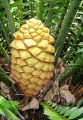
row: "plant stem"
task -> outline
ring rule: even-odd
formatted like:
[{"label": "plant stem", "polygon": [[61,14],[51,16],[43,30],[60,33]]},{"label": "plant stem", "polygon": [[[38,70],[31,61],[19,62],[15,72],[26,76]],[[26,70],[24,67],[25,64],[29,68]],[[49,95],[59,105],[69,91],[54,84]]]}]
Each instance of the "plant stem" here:
[{"label": "plant stem", "polygon": [[21,115],[19,111],[17,109],[16,113],[20,119],[21,120],[25,120],[25,118]]},{"label": "plant stem", "polygon": [[8,5],[8,0],[4,1],[6,0],[2,0],[6,13],[8,20],[8,22],[11,33],[12,35],[15,31],[15,29],[14,22],[12,16],[12,14],[10,10],[9,3]]},{"label": "plant stem", "polygon": [[44,0],[40,0],[39,3],[39,9],[38,20],[39,18],[42,22],[43,14],[44,10],[43,12],[44,8],[43,10],[44,7]]},{"label": "plant stem", "polygon": [[31,0],[31,16],[33,19],[34,15],[34,11],[33,13],[34,9],[34,0]]},{"label": "plant stem", "polygon": [[62,26],[58,35],[58,37],[56,41],[54,47],[55,45],[55,49],[57,49],[56,59],[55,60],[55,64],[56,64],[59,57],[61,53],[64,43],[65,40],[68,33],[70,29],[70,27],[72,23],[76,13],[80,4],[82,0],[73,0],[71,3],[71,4],[67,13],[63,22]]},{"label": "plant stem", "polygon": [[48,14],[48,17],[46,25],[49,29],[51,26],[52,17],[53,9],[52,11],[54,4],[54,0],[51,0],[50,2]]},{"label": "plant stem", "polygon": [[7,34],[3,24],[1,20],[0,19],[0,24],[4,35],[7,41],[8,47],[10,51],[10,39]]},{"label": "plant stem", "polygon": [[[68,5],[65,5],[64,7],[64,11],[61,15],[60,20],[59,19],[56,31],[56,37],[57,35],[58,34],[62,24],[63,19],[64,21],[65,14],[68,8]],[[69,4],[69,1],[68,2]]]}]

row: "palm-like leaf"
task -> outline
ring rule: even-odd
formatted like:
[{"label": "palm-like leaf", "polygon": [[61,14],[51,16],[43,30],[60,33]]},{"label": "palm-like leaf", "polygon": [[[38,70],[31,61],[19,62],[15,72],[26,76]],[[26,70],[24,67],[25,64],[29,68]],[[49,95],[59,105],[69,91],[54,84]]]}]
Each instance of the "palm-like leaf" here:
[{"label": "palm-like leaf", "polygon": [[83,53],[80,57],[79,55],[79,59],[78,57],[74,64],[71,64],[71,65],[65,73],[61,76],[59,80],[60,82],[61,83],[67,79],[67,78],[78,70],[83,66]]},{"label": "palm-like leaf", "polygon": [[43,102],[39,103],[44,107],[44,114],[46,114],[50,119],[51,120],[56,120],[54,119],[61,120],[72,120],[73,119],[78,120],[82,119],[82,116],[79,115],[83,115],[83,107],[80,107],[80,108],[76,106],[76,107],[69,106],[65,106],[59,105],[55,103],[54,103],[51,101],[45,101],[47,102]]},{"label": "palm-like leaf", "polygon": [[54,119],[61,120],[68,120],[63,116],[61,115],[56,111],[48,104],[46,102],[42,102],[40,103],[44,108],[44,114],[48,116],[50,120],[56,120]]}]

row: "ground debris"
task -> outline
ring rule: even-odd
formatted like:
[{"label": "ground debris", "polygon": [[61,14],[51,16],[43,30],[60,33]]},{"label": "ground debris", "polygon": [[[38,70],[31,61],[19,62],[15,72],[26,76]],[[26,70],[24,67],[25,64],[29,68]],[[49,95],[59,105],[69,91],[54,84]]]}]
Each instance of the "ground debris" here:
[{"label": "ground debris", "polygon": [[33,97],[30,103],[27,104],[23,107],[20,109],[23,111],[30,109],[39,109],[39,101],[34,97]]},{"label": "ground debris", "polygon": [[67,85],[63,85],[65,86],[60,87],[60,95],[65,99],[66,99],[67,104],[68,103],[71,102],[75,102],[75,97],[69,90],[69,86]]}]

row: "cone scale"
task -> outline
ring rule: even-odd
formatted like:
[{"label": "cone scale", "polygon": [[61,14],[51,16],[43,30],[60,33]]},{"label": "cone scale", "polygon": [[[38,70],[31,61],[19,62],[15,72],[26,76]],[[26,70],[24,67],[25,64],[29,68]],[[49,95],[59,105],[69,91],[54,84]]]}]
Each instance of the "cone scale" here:
[{"label": "cone scale", "polygon": [[12,76],[14,80],[18,85],[21,89],[23,94],[28,97],[32,97],[38,94],[39,94],[40,91],[45,85],[53,76],[54,64],[54,56],[55,50],[53,46],[54,38],[50,35],[49,30],[48,28],[44,26],[40,20],[37,20],[33,18],[31,19],[26,21],[26,24],[24,24],[20,27],[18,31],[13,34],[13,36],[16,38],[11,42],[10,46],[12,47],[11,54],[11,68]]}]

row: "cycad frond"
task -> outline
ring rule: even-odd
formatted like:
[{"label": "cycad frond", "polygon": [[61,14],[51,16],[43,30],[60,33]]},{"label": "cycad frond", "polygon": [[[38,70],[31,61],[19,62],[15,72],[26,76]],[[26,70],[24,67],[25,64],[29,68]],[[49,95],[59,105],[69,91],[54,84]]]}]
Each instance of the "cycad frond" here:
[{"label": "cycad frond", "polygon": [[61,120],[68,120],[66,118],[61,115],[56,111],[48,104],[46,103],[48,102],[42,102],[40,103],[44,108],[44,114],[48,116],[50,120],[56,120],[54,119]]},{"label": "cycad frond", "polygon": [[67,78],[78,70],[83,66],[83,54],[80,56],[79,57],[74,64],[71,64],[71,65],[65,73],[61,76],[59,80],[60,82],[61,83],[67,79]]},{"label": "cycad frond", "polygon": [[[73,119],[78,120],[82,119],[83,111],[83,107],[78,106],[78,103],[77,106],[72,106],[68,105],[70,106],[67,106],[63,105],[65,106],[59,105],[58,104],[51,102],[53,101],[45,101],[47,102],[43,102],[39,103],[44,107],[44,114],[46,114],[50,119],[51,120],[56,120],[54,119],[61,120],[72,120]],[[80,101],[79,102],[80,104]],[[82,101],[81,102],[82,104]]]}]

